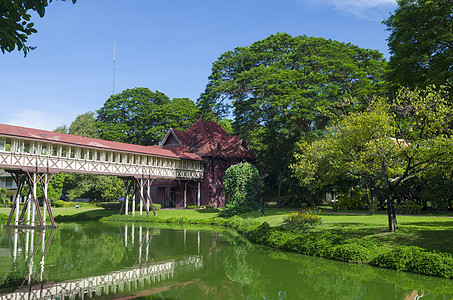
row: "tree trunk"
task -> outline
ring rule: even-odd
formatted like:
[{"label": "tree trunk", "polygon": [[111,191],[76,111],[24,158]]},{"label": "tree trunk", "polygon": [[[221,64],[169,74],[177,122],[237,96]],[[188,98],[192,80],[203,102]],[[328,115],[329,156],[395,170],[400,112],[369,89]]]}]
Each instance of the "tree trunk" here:
[{"label": "tree trunk", "polygon": [[393,195],[390,194],[387,198],[387,208],[388,214],[389,230],[390,232],[394,232],[398,230],[398,228],[395,210],[394,203],[394,199]]}]

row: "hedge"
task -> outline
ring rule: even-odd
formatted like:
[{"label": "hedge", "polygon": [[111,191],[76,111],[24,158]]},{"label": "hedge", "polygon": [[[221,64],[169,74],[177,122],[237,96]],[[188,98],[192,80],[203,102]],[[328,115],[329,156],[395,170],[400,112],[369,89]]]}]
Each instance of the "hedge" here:
[{"label": "hedge", "polygon": [[[122,202],[100,202],[102,203],[98,203],[98,207],[101,207],[105,209],[106,210],[120,210],[122,205]],[[161,205],[159,204],[154,204],[154,206],[155,210],[159,210],[161,207]],[[136,205],[136,210],[140,210],[139,209],[140,206],[138,202]],[[150,212],[152,209],[150,205],[150,207]],[[143,210],[145,210],[145,207],[143,207]]]},{"label": "hedge", "polygon": [[330,233],[298,233],[271,227],[267,222],[261,223],[252,219],[243,219],[237,216],[227,219],[222,218],[200,219],[190,219],[183,217],[179,218],[173,217],[165,219],[153,216],[142,215],[133,217],[128,215],[113,215],[101,219],[101,221],[121,221],[190,224],[211,225],[223,226],[232,228],[253,242],[274,248],[284,250],[346,262],[360,264],[369,264],[383,268],[387,268],[427,275],[449,278],[453,278],[453,257],[447,253],[430,252],[418,247],[410,246],[400,246],[392,249],[377,246],[373,240],[367,238],[359,239],[346,239],[341,236]]}]

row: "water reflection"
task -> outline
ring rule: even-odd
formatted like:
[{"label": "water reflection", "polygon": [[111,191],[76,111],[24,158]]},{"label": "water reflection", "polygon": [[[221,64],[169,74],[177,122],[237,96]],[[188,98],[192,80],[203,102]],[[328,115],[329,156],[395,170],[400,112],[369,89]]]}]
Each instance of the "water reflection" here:
[{"label": "water reflection", "polygon": [[252,244],[235,233],[229,230],[175,225],[103,224],[95,221],[76,224],[62,224],[57,231],[12,230],[8,232],[0,230],[0,300],[7,299],[95,298],[140,297],[144,299],[424,299],[453,300],[452,281],[443,279],[374,268],[367,266],[355,265],[278,251]]}]

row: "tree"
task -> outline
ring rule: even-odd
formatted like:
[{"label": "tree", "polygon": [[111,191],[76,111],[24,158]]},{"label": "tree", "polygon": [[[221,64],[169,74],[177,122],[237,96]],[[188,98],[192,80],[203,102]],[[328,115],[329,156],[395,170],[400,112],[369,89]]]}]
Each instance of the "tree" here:
[{"label": "tree", "polygon": [[[325,39],[302,36],[293,37],[285,33],[279,33],[245,47],[239,47],[224,53],[214,62],[206,89],[198,100],[203,117],[212,118],[213,113],[218,118],[234,115],[233,127],[236,133],[247,139],[258,158],[260,172],[266,176],[267,184],[277,189],[279,194],[281,185],[292,180],[287,167],[292,160],[296,142],[304,135],[310,135],[325,127],[333,115],[337,115],[347,111],[360,109],[370,95],[377,93],[383,81],[385,62],[382,56],[378,51],[363,49],[353,45]],[[344,100],[352,97],[357,101],[353,103]]]},{"label": "tree", "polygon": [[175,129],[187,129],[191,124],[195,122],[198,116],[198,109],[192,101],[186,98],[178,98],[171,100],[164,94],[158,91],[153,92],[146,88],[136,88],[125,90],[119,94],[111,96],[105,103],[101,109],[97,111],[98,116],[97,119],[100,132],[100,137],[103,139],[123,142],[144,145],[154,145],[159,143],[163,138],[167,130],[171,127]]},{"label": "tree", "polygon": [[453,115],[452,108],[446,100],[447,96],[444,92],[436,92],[431,87],[424,90],[415,90],[401,89],[392,105],[382,100],[376,100],[366,111],[353,113],[333,125],[327,129],[324,137],[317,141],[310,143],[303,141],[299,144],[300,152],[295,155],[297,162],[291,166],[302,185],[322,186],[334,182],[342,177],[358,177],[363,181],[372,181],[381,188],[386,197],[390,232],[398,230],[394,204],[396,193],[403,183],[421,176],[441,166],[452,166],[453,142],[452,136],[453,131],[450,127],[450,120]]},{"label": "tree", "polygon": [[77,116],[76,118],[71,124],[68,129],[69,134],[86,137],[97,138],[99,137],[99,134],[97,126],[96,119],[94,116],[94,112],[87,112],[87,113]]},{"label": "tree", "polygon": [[261,180],[257,169],[251,163],[242,163],[231,166],[225,171],[225,175],[223,181],[223,189],[225,196],[225,206],[221,211],[221,216],[228,216],[251,211],[260,207]]},{"label": "tree", "polygon": [[449,0],[398,0],[398,6],[394,13],[384,22],[390,32],[388,43],[390,55],[388,78],[391,82],[401,86],[422,88],[434,84],[438,86],[445,85],[452,87],[453,83],[453,2]]},{"label": "tree", "polygon": [[[8,52],[12,52],[16,47],[19,51],[23,50],[25,57],[27,52],[36,48],[36,47],[27,46],[27,40],[30,35],[38,31],[34,28],[34,23],[30,21],[31,19],[30,11],[35,11],[41,18],[44,17],[46,6],[53,1],[51,0],[22,0],[14,1],[2,0],[0,3],[0,48],[3,53]],[[71,0],[74,3],[78,0]]]},{"label": "tree", "polygon": [[7,196],[7,190],[4,188],[0,188],[0,203],[3,207],[4,206],[8,205],[10,201],[9,200]]}]

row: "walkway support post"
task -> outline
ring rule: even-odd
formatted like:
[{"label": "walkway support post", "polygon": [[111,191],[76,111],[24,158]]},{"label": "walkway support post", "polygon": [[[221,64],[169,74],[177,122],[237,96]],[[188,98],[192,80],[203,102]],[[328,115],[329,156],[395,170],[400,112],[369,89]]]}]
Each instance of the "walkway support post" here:
[{"label": "walkway support post", "polygon": [[201,182],[198,182],[198,186],[197,197],[197,206],[200,206],[200,198],[201,192],[200,190]]},{"label": "walkway support post", "polygon": [[[155,179],[151,179],[151,177],[148,182],[147,196],[148,202],[150,205],[153,212],[154,216],[157,216],[157,214],[155,210],[154,204],[152,200],[151,193],[151,187]],[[149,211],[148,209],[148,213],[149,215]]]},{"label": "walkway support post", "polygon": [[184,190],[184,208],[188,207],[187,206],[187,182],[188,184],[187,180],[185,183]]}]

